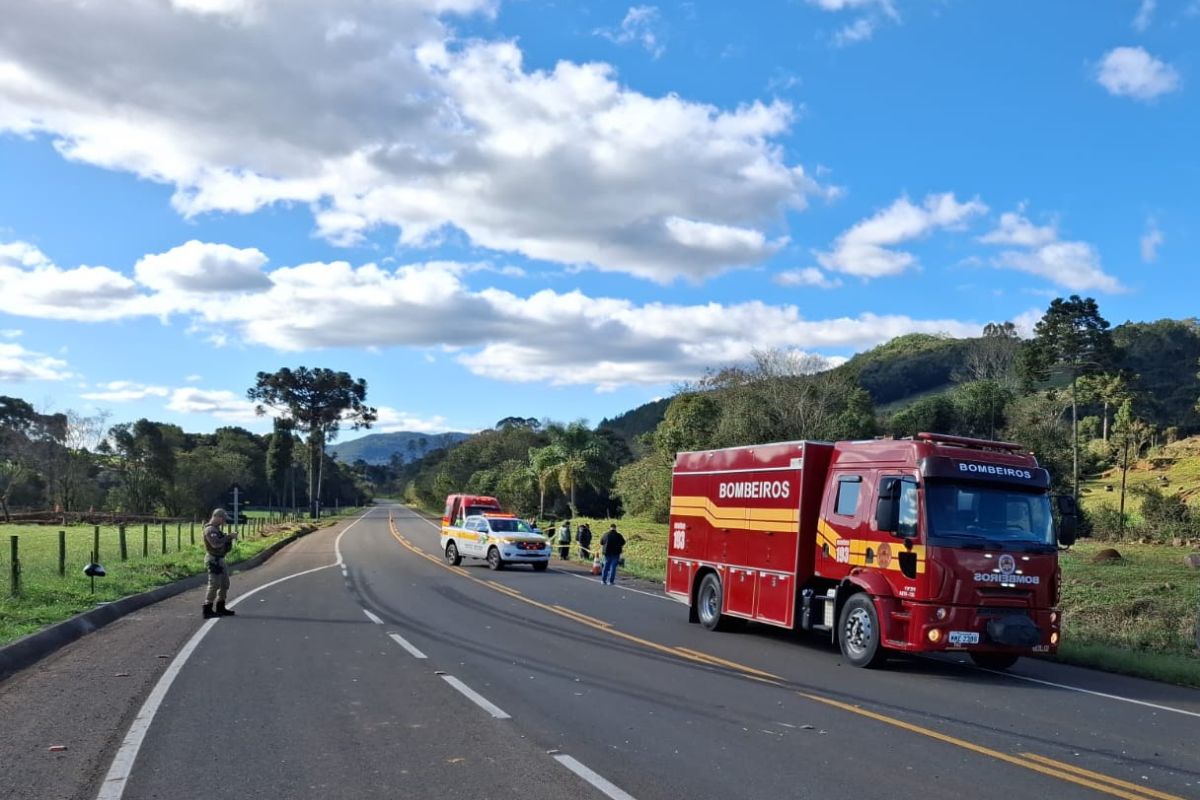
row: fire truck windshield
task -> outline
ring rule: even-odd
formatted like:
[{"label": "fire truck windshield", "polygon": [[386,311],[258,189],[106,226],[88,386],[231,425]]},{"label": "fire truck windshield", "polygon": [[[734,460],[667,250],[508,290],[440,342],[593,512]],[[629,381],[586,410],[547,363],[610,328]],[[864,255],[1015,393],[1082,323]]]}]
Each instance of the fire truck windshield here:
[{"label": "fire truck windshield", "polygon": [[1050,503],[1047,494],[995,485],[963,484],[928,479],[925,485],[926,515],[929,544],[960,547],[981,546],[1001,548],[1008,546],[1018,549],[1055,547],[1055,538]]}]

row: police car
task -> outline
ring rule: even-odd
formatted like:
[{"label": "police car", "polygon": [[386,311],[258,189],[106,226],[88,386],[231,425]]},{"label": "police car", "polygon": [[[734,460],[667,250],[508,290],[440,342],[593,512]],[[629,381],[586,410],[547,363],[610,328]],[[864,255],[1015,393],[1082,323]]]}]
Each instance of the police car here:
[{"label": "police car", "polygon": [[484,559],[492,570],[499,570],[510,564],[530,564],[535,571],[545,571],[548,567],[551,550],[549,542],[524,521],[511,514],[486,513],[466,517],[459,525],[443,526],[441,533],[441,544],[446,562],[455,566],[459,565],[464,557]]}]

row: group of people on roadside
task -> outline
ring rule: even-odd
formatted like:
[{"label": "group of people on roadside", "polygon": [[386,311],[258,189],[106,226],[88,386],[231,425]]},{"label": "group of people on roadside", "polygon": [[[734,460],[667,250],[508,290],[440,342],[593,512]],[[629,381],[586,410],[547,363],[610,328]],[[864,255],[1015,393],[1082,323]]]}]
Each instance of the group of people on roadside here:
[{"label": "group of people on roadside", "polygon": [[[602,584],[614,585],[617,571],[625,544],[625,539],[619,532],[615,523],[611,524],[609,530],[600,537],[600,551],[593,556],[591,547],[593,536],[589,523],[580,523],[574,533],[574,541],[578,545],[580,556],[585,560],[594,559],[600,563]],[[568,519],[558,527],[555,539],[558,546],[560,559],[569,561],[572,542],[572,531],[571,524]]]}]

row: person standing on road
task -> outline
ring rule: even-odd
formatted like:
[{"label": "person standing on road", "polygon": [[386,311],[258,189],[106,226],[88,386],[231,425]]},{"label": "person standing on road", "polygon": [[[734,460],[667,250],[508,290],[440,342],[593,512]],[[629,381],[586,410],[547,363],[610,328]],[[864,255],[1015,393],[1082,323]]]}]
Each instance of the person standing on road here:
[{"label": "person standing on road", "polygon": [[225,616],[234,616],[235,612],[226,608],[225,604],[229,585],[228,569],[225,558],[237,537],[236,533],[225,534],[223,527],[228,518],[224,509],[218,508],[213,511],[210,520],[203,533],[203,540],[206,552],[205,562],[208,575],[207,593],[203,607],[203,618],[207,619]]},{"label": "person standing on road", "polygon": [[618,566],[626,541],[618,531],[614,522],[608,531],[601,537],[600,544],[604,557],[604,563],[601,575],[603,584],[614,585]]},{"label": "person standing on road", "polygon": [[570,524],[569,520],[563,522],[559,529],[558,534],[559,554],[561,560],[569,560],[570,547],[572,539]]},{"label": "person standing on road", "polygon": [[592,539],[592,534],[589,523],[584,523],[578,526],[576,538],[579,545],[580,555],[585,561],[591,561],[592,557],[590,547]]}]

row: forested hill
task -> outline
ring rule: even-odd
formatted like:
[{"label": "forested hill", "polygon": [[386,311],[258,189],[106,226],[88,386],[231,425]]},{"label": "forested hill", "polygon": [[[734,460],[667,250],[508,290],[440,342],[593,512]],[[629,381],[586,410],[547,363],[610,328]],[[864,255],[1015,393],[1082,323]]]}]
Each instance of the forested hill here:
[{"label": "forested hill", "polygon": [[658,399],[642,405],[618,415],[610,419],[606,418],[601,421],[597,428],[608,429],[620,435],[627,443],[631,443],[637,436],[653,431],[663,419],[666,410],[673,398],[668,397]]},{"label": "forested hill", "polygon": [[[1112,339],[1117,351],[1116,368],[1130,376],[1130,388],[1140,399],[1144,419],[1162,428],[1175,427],[1182,433],[1200,433],[1200,416],[1195,409],[1200,391],[1200,319],[1172,320],[1149,322],[1127,322],[1112,328]],[[923,334],[910,334],[856,355],[834,372],[849,372],[870,395],[878,411],[894,412],[924,397],[947,391],[964,378],[969,356],[980,339],[961,339]]]},{"label": "forested hill", "polygon": [[361,459],[370,465],[384,465],[390,462],[393,454],[398,454],[402,462],[407,463],[420,458],[429,452],[469,438],[470,434],[455,432],[432,434],[413,432],[371,433],[360,438],[333,444],[329,448],[330,454],[344,463],[352,464]]}]

